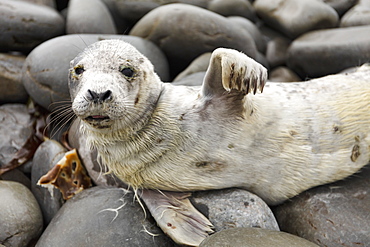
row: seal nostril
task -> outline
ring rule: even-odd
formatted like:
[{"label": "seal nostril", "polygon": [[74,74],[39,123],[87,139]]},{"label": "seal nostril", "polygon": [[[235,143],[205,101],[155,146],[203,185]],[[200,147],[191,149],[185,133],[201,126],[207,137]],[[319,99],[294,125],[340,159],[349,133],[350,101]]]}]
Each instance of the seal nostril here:
[{"label": "seal nostril", "polygon": [[111,90],[107,90],[106,92],[100,94],[100,98],[103,102],[104,101],[110,98],[112,94],[112,91]]},{"label": "seal nostril", "polygon": [[97,93],[89,89],[86,91],[88,92],[87,97],[88,100],[95,102],[95,103],[100,102],[106,101],[106,100],[111,98],[112,92],[111,90],[108,90],[102,93]]}]

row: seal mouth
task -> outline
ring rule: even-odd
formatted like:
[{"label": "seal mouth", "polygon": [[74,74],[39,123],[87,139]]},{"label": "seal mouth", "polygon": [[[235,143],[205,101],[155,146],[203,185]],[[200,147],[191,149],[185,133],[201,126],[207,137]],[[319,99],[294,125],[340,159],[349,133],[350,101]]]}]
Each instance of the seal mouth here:
[{"label": "seal mouth", "polygon": [[97,115],[91,115],[93,116],[89,116],[84,119],[89,122],[90,122],[94,121],[99,122],[106,120],[109,120],[110,119],[109,116]]}]

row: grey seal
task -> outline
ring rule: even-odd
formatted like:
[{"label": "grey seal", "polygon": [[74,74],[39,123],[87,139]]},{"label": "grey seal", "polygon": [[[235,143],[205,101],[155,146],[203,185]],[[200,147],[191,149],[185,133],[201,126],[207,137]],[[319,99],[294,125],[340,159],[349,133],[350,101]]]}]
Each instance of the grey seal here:
[{"label": "grey seal", "polygon": [[191,191],[241,187],[258,195],[270,205],[276,205],[312,187],[342,179],[356,172],[368,163],[370,158],[370,66],[364,66],[355,73],[329,76],[301,83],[267,83],[267,69],[242,53],[231,49],[219,48],[213,51],[202,87],[175,86],[161,81],[154,71],[151,62],[131,45],[119,40],[105,40],[90,45],[70,63],[69,85],[73,111],[81,121],[80,130],[89,146],[96,149],[103,164],[120,179],[136,189],[155,189],[171,191]]}]

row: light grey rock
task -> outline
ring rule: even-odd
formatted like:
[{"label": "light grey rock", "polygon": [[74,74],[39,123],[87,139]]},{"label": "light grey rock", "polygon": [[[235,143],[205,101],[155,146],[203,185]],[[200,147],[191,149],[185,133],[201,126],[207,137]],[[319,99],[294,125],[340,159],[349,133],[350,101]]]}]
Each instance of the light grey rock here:
[{"label": "light grey rock", "polygon": [[208,5],[208,10],[209,10],[224,16],[240,16],[248,19],[254,21],[256,20],[256,14],[253,5],[247,0],[211,0]]},{"label": "light grey rock", "polygon": [[22,67],[25,61],[25,57],[20,55],[0,54],[0,104],[9,103],[25,103],[28,99],[28,95],[23,85],[21,80],[22,76]]},{"label": "light grey rock", "polygon": [[262,247],[273,246],[296,247],[318,247],[318,245],[312,243],[302,238],[283,232],[265,229],[255,228],[235,228],[222,231],[214,234],[204,240],[200,245],[200,247],[227,247],[231,246],[240,247]]},{"label": "light grey rock", "polygon": [[256,227],[274,230],[279,230],[279,227],[275,218],[270,209],[264,201],[257,196],[245,190],[239,189],[226,189],[224,190],[220,190],[199,192],[195,192],[191,198],[191,201],[196,208],[205,215],[212,223],[217,231],[238,227]]},{"label": "light grey rock", "polygon": [[16,152],[21,149],[21,148],[29,137],[31,136],[33,128],[31,118],[28,112],[26,105],[20,104],[7,104],[0,106],[0,166],[0,167],[6,164],[12,160]]},{"label": "light grey rock", "polygon": [[287,51],[291,43],[289,39],[281,37],[276,37],[268,42],[267,45],[266,54],[266,58],[269,64],[272,68],[279,66],[285,65],[286,63],[287,55]]},{"label": "light grey rock", "polygon": [[224,47],[233,48],[242,51],[252,58],[256,57],[257,50],[253,39],[249,33],[233,23],[225,17],[210,11],[194,6],[183,4],[168,4],[155,9],[143,17],[133,28],[129,34],[141,37],[152,41],[160,47],[166,55],[171,66],[171,72],[175,75],[187,67],[193,59],[206,52],[211,52],[218,47]]},{"label": "light grey rock", "polygon": [[18,169],[13,169],[0,175],[0,180],[12,181],[20,183],[27,187],[27,188],[31,190],[31,181],[23,172]]},{"label": "light grey rock", "polygon": [[5,51],[17,50],[24,51],[29,51],[44,41],[56,36],[63,34],[65,25],[64,19],[62,17],[57,11],[49,7],[37,4],[20,1],[1,0],[0,5],[0,50]]},{"label": "light grey rock", "polygon": [[279,66],[270,71],[269,77],[269,81],[276,82],[297,82],[301,81],[301,79],[298,75],[288,68],[284,66]]},{"label": "light grey rock", "polygon": [[0,193],[1,197],[0,204],[0,217],[1,221],[0,228],[0,242],[6,246],[17,247],[22,247],[27,246],[41,234],[43,226],[42,215],[36,200],[28,188],[21,184],[16,182],[0,180]]},{"label": "light grey rock", "polygon": [[370,168],[368,164],[362,170],[351,177],[344,180],[314,188],[305,192],[281,205],[274,209],[275,214],[278,220],[281,229],[309,240],[321,246],[333,247],[342,246],[367,246],[370,242]]},{"label": "light grey rock", "polygon": [[311,78],[337,73],[347,68],[361,65],[369,61],[370,47],[370,26],[360,26],[358,27],[342,28],[314,31],[308,33],[295,40],[293,42],[288,50],[288,57],[287,62],[288,66],[302,78],[310,77]]},{"label": "light grey rock", "polygon": [[291,38],[295,38],[302,34],[312,30],[332,28],[337,26],[339,18],[336,11],[328,5],[319,0],[302,0],[298,1],[294,0],[257,0],[253,3],[257,13],[265,22],[286,35]]},{"label": "light grey rock", "polygon": [[210,61],[211,55],[210,51],[201,55],[192,61],[190,65],[183,71],[179,74],[178,73],[177,77],[172,81],[175,82],[182,80],[183,78],[195,73],[200,72],[205,72],[207,69]]},{"label": "light grey rock", "polygon": [[33,158],[33,163],[31,177],[31,188],[34,195],[40,206],[43,215],[44,221],[44,226],[48,225],[51,220],[62,206],[64,202],[61,192],[57,189],[51,187],[50,189],[37,185],[38,180],[56,165],[59,160],[64,156],[65,150],[63,146],[57,142],[52,140],[47,140],[40,145],[36,151]]},{"label": "light grey rock", "polygon": [[34,49],[27,57],[23,67],[22,82],[29,95],[39,104],[45,108],[54,111],[57,105],[52,103],[64,101],[65,102],[70,100],[68,85],[68,74],[70,61],[85,48],[89,45],[100,40],[107,39],[120,39],[130,43],[146,56],[154,65],[156,71],[162,80],[168,80],[169,76],[168,63],[162,51],[155,45],[151,42],[138,37],[122,35],[75,34],[77,35],[67,35],[58,37],[47,41]]},{"label": "light grey rock", "polygon": [[21,0],[27,2],[34,3],[42,5],[48,6],[52,8],[56,9],[57,5],[56,4],[56,0]]},{"label": "light grey rock", "polygon": [[[176,246],[171,239],[164,235],[152,220],[146,218],[143,210],[138,203],[134,201],[132,192],[126,193],[123,189],[115,188],[106,188],[97,186],[81,192],[66,202],[53,219],[48,226],[37,243],[36,247],[65,247],[74,246],[85,247],[98,246],[141,247],[145,246],[162,247]],[[159,234],[154,237],[153,234]]]},{"label": "light grey rock", "polygon": [[117,33],[115,25],[112,17],[108,9],[104,3],[100,0],[69,0],[66,25],[66,30],[67,34],[87,33],[102,34],[115,34]]},{"label": "light grey rock", "polygon": [[352,8],[347,12],[344,15],[341,19],[340,26],[341,27],[359,26],[364,25],[370,25],[370,0],[360,0],[359,3]]},{"label": "light grey rock", "polygon": [[203,82],[206,72],[204,71],[199,71],[201,72],[197,72],[187,75],[180,79],[173,82],[171,83],[174,85],[191,86],[201,86]]}]

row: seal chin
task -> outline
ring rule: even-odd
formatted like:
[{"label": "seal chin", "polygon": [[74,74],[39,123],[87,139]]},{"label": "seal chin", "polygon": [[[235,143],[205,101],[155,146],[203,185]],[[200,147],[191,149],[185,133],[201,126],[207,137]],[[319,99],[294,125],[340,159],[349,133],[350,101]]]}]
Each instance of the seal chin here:
[{"label": "seal chin", "polygon": [[111,120],[109,116],[101,115],[92,115],[85,118],[84,117],[84,121],[90,125],[91,126],[98,129],[109,128],[111,125]]}]

